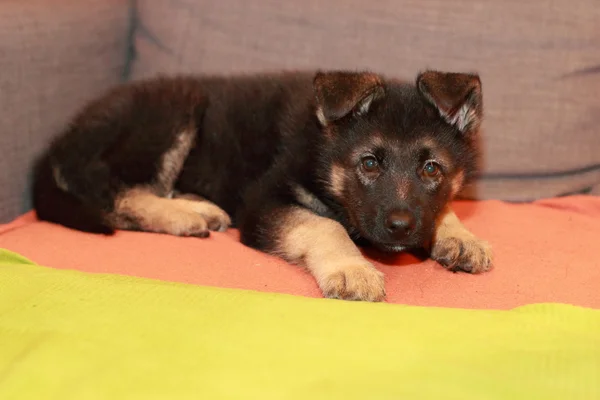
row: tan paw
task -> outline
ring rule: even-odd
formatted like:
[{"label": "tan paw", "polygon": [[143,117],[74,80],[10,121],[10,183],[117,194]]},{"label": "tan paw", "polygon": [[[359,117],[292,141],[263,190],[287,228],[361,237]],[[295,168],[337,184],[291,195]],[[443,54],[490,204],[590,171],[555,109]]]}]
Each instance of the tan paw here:
[{"label": "tan paw", "polygon": [[386,296],[383,273],[374,268],[372,265],[366,263],[358,264],[356,262],[334,269],[336,270],[319,281],[319,285],[325,297],[337,299],[350,300],[372,301],[375,302],[384,300]]},{"label": "tan paw", "polygon": [[207,223],[203,216],[192,212],[187,212],[184,210],[178,210],[178,212],[172,212],[169,217],[164,219],[161,223],[156,225],[154,231],[177,236],[191,236],[204,238],[210,235]]},{"label": "tan paw", "polygon": [[201,202],[194,202],[193,206],[193,210],[204,218],[207,226],[210,231],[217,231],[222,232],[226,231],[231,224],[231,218],[226,212],[216,205],[207,201],[203,201]]},{"label": "tan paw", "polygon": [[209,237],[209,230],[218,231],[225,231],[231,224],[231,220],[227,213],[216,205],[197,196],[193,195],[177,198],[167,198],[159,196],[148,188],[132,188],[122,193],[115,201],[114,212],[109,215],[112,226],[117,229],[129,229],[168,234],[179,236],[186,236]]},{"label": "tan paw", "polygon": [[445,267],[452,271],[463,271],[471,273],[477,273],[484,272],[490,269],[492,265],[492,254],[490,245],[488,243],[473,236],[474,237],[449,237],[439,239],[433,246],[430,257]]},{"label": "tan paw", "polygon": [[167,232],[178,236],[192,236],[204,238],[210,236],[210,231],[217,231],[224,232],[231,224],[231,220],[228,214],[223,210],[214,204],[207,201],[171,200],[178,202],[177,212],[171,213],[170,227],[166,229]]}]

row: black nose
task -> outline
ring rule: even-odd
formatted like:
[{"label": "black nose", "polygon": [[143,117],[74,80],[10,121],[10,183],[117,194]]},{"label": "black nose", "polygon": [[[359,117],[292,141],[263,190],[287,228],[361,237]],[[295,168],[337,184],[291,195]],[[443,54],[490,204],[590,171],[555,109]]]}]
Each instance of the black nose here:
[{"label": "black nose", "polygon": [[397,210],[391,212],[388,216],[386,222],[386,227],[388,231],[396,237],[399,238],[405,237],[411,234],[411,233],[415,228],[415,224],[416,224],[414,216],[410,212],[401,210]]}]

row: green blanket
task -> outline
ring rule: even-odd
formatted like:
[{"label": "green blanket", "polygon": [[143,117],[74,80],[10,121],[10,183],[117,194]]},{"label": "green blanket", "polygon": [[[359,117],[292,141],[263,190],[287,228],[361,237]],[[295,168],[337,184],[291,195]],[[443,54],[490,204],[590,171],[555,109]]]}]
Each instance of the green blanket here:
[{"label": "green blanket", "polygon": [[0,399],[353,399],[558,399],[563,400],[600,399],[600,311],[555,304],[532,305],[509,311],[481,311],[357,303],[178,284],[112,275],[101,275],[51,269],[35,265],[14,254],[0,251]]}]

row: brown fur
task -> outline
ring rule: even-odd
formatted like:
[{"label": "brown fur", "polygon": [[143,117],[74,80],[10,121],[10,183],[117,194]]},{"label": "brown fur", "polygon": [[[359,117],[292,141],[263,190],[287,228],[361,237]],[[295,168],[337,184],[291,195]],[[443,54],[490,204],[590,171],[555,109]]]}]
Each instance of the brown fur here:
[{"label": "brown fur", "polygon": [[419,141],[420,146],[417,147],[430,149],[435,158],[442,165],[451,165],[453,164],[451,156],[445,148],[441,146],[434,140],[429,138]]},{"label": "brown fur", "polygon": [[460,170],[454,175],[454,176],[451,181],[451,198],[453,198],[462,190],[465,177],[464,171]]},{"label": "brown fur", "polygon": [[289,261],[306,267],[314,277],[326,297],[353,300],[382,301],[385,296],[384,280],[383,274],[364,258],[341,224],[330,219],[318,216],[305,209],[295,208],[287,211],[282,221],[281,230],[277,233],[280,256]]},{"label": "brown fur", "polygon": [[343,194],[344,188],[345,172],[344,167],[334,164],[333,164],[331,168],[330,179],[329,181],[331,193],[337,197],[337,198],[341,198]]},{"label": "brown fur", "polygon": [[448,206],[439,220],[435,234],[431,254],[431,258],[448,268],[455,271],[460,270],[473,273],[477,273],[486,271],[490,269],[492,264],[492,255],[491,248],[488,243],[478,238],[465,227],[451,209]]},{"label": "brown fur", "polygon": [[398,193],[398,198],[401,199],[407,199],[410,195],[410,188],[411,184],[409,180],[401,180],[396,187],[396,189]]},{"label": "brown fur", "polygon": [[195,141],[195,129],[191,127],[188,129],[184,130],[176,137],[175,142],[167,152],[162,156],[161,165],[157,175],[156,187],[163,196],[167,195],[173,191],[175,182],[181,172],[184,163]]}]

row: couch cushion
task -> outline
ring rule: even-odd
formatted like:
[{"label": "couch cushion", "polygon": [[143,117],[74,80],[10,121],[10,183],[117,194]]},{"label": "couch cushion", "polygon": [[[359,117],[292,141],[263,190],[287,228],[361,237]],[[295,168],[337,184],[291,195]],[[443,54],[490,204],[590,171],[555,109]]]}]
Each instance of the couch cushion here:
[{"label": "couch cushion", "polygon": [[600,91],[600,8],[595,0],[570,1],[557,0],[485,2],[462,0],[420,2],[412,0],[398,1],[364,1],[360,0],[283,2],[274,0],[244,1],[240,0],[208,1],[188,0],[164,1],[138,0],[138,26],[135,38],[137,59],[132,68],[134,78],[151,76],[161,72],[245,72],[286,68],[371,68],[394,76],[412,78],[419,70],[427,67],[450,70],[479,71],[482,76],[486,108],[485,135],[485,176],[476,189],[465,194],[471,197],[528,200],[586,190],[600,184],[600,114],[598,95]]},{"label": "couch cushion", "polygon": [[[495,268],[481,276],[449,272],[431,260],[422,261],[408,254],[385,256],[376,252],[365,252],[386,275],[386,287],[389,302],[429,306],[506,309],[530,303],[557,302],[600,308],[600,258],[592,251],[597,247],[600,234],[600,197],[582,196],[541,201],[531,204],[508,204],[496,201],[472,202],[457,202],[454,209],[472,231],[492,244],[495,255]],[[38,222],[32,213],[0,229],[0,247],[17,252],[42,265],[64,269],[123,274],[196,284],[284,293],[314,297],[321,296],[313,278],[302,269],[241,245],[235,230],[224,233],[213,233],[209,239],[187,238],[136,232],[118,232],[113,238],[81,233],[44,222]]]},{"label": "couch cushion", "polygon": [[49,138],[58,133],[70,117],[86,101],[120,80],[125,66],[129,17],[128,2],[119,0],[64,0],[56,1],[38,0],[18,1],[2,1],[0,8],[0,123],[0,194],[0,222],[7,222],[28,208],[27,179],[33,158],[48,142]]}]

